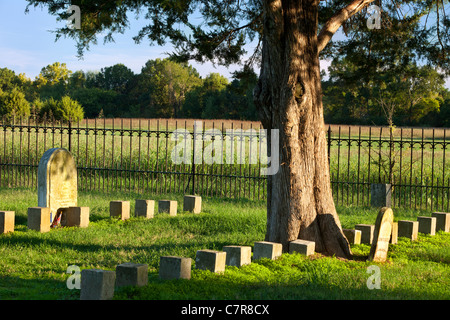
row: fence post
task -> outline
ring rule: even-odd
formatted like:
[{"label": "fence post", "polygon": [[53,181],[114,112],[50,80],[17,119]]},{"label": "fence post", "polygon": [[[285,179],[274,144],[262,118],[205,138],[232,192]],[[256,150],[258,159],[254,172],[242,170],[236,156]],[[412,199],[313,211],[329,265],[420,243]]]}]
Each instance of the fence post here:
[{"label": "fence post", "polygon": [[69,116],[68,127],[68,151],[71,152],[72,146],[72,125],[70,117]]},{"label": "fence post", "polygon": [[327,131],[328,144],[327,149],[328,147],[328,152],[327,156],[328,158],[328,163],[330,167],[330,161],[331,145],[331,127],[329,124],[329,127]]}]

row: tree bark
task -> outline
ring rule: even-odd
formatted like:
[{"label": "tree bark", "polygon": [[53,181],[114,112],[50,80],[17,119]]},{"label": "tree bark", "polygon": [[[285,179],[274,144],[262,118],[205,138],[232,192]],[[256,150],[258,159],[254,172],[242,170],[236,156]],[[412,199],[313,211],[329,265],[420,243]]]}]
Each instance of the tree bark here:
[{"label": "tree bark", "polygon": [[261,73],[254,94],[255,100],[265,129],[279,129],[279,157],[280,167],[277,173],[268,177],[267,224],[266,241],[281,242],[286,252],[289,242],[296,239],[315,240],[316,251],[324,254],[347,258],[351,258],[351,251],[347,240],[343,234],[332,196],[323,113],[317,29],[318,25],[318,0],[265,0],[264,5],[263,48]]}]

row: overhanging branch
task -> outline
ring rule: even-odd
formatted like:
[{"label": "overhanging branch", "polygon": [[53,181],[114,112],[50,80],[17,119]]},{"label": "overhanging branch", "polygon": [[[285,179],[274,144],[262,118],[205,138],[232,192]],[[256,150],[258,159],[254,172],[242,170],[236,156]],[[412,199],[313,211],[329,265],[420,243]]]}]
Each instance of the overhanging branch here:
[{"label": "overhanging branch", "polygon": [[321,30],[318,37],[318,52],[322,51],[331,39],[335,33],[346,20],[363,9],[363,8],[375,0],[353,0],[353,1],[330,18],[325,24]]}]

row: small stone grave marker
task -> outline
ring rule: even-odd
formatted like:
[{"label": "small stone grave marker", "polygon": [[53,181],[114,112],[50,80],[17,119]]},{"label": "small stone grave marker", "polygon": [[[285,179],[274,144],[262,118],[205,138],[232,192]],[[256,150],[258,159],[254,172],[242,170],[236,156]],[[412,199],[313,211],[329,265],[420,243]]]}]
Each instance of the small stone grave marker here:
[{"label": "small stone grave marker", "polygon": [[201,196],[187,195],[184,196],[183,207],[183,211],[187,211],[195,213],[200,213],[201,211],[202,200]]},{"label": "small stone grave marker", "polygon": [[139,199],[135,200],[135,217],[144,217],[148,219],[150,219],[154,217],[155,200],[137,200]]},{"label": "small stone grave marker", "polygon": [[439,231],[450,232],[450,213],[442,212],[433,212],[432,215],[432,217],[436,217],[436,231]]},{"label": "small stone grave marker", "polygon": [[198,250],[196,254],[196,258],[195,263],[196,268],[202,270],[208,270],[215,273],[222,273],[225,271],[226,259],[226,252],[206,249],[202,250]]},{"label": "small stone grave marker", "polygon": [[49,232],[50,230],[50,208],[46,207],[35,207],[31,208],[28,208],[27,225],[28,229],[35,230],[41,232]]},{"label": "small stone grave marker", "polygon": [[391,207],[392,188],[391,184],[372,184],[370,185],[371,191],[371,206],[374,207]]},{"label": "small stone grave marker", "polygon": [[373,239],[373,235],[375,226],[374,225],[364,224],[357,224],[356,226],[355,224],[355,229],[361,231],[361,243],[370,244],[372,244]]},{"label": "small stone grave marker", "polygon": [[161,213],[169,213],[170,216],[176,216],[177,214],[177,206],[178,202],[175,200],[159,200],[158,203],[158,212]]},{"label": "small stone grave marker", "polygon": [[116,266],[116,275],[115,284],[117,287],[130,286],[143,286],[147,285],[148,281],[148,264],[140,264],[128,262],[127,263],[123,263]]},{"label": "small stone grave marker", "polygon": [[343,229],[343,232],[345,236],[350,244],[360,244],[361,242],[361,234],[362,234],[361,230],[351,229]]},{"label": "small stone grave marker", "polygon": [[131,202],[127,201],[113,200],[115,201],[110,201],[110,217],[117,217],[122,220],[126,220],[130,218],[130,203]]},{"label": "small stone grave marker", "polygon": [[53,148],[46,151],[41,158],[38,167],[38,207],[46,207],[50,208],[50,220],[54,218],[59,208],[67,208],[71,206],[77,206],[77,168],[73,157],[70,152],[62,148]]},{"label": "small stone grave marker", "polygon": [[224,246],[222,251],[226,252],[226,265],[240,267],[251,263],[251,247],[249,246],[235,246],[232,245],[228,246]]},{"label": "small stone grave marker", "polygon": [[61,226],[66,227],[78,227],[85,228],[89,226],[89,207],[69,207],[62,212],[61,222]]},{"label": "small stone grave marker", "polygon": [[161,256],[160,259],[159,275],[161,279],[165,279],[169,280],[174,279],[191,279],[191,270],[192,260],[191,258],[172,256]]},{"label": "small stone grave marker", "polygon": [[114,294],[116,274],[114,271],[103,270],[97,269],[86,269],[81,271],[81,285],[80,300],[109,300],[113,298]]},{"label": "small stone grave marker", "polygon": [[398,223],[398,236],[401,237],[406,237],[413,241],[417,240],[418,236],[418,221],[399,220]]},{"label": "small stone grave marker", "polygon": [[298,240],[291,241],[289,244],[289,252],[290,254],[295,253],[299,253],[308,256],[314,254],[315,248],[315,242],[301,239],[296,239]]},{"label": "small stone grave marker", "polygon": [[436,217],[432,217],[420,216],[417,218],[418,224],[418,232],[426,234],[435,235],[436,227]]},{"label": "small stone grave marker", "polygon": [[388,248],[391,237],[392,228],[393,220],[393,212],[391,208],[383,207],[380,211],[377,217],[375,225],[373,240],[371,248],[369,255],[369,260],[377,262],[385,262],[387,257]]},{"label": "small stone grave marker", "polygon": [[15,220],[15,212],[13,211],[0,211],[0,234],[2,234],[10,232],[14,232]]},{"label": "small stone grave marker", "polygon": [[282,245],[283,244],[279,243],[264,241],[258,241],[254,243],[253,255],[253,259],[255,260],[263,258],[268,258],[274,260],[281,256],[282,252]]}]

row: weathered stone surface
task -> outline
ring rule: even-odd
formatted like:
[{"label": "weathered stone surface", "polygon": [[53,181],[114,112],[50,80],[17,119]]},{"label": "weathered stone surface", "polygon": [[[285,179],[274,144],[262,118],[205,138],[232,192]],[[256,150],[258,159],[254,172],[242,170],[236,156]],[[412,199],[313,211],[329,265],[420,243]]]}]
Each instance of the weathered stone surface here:
[{"label": "weathered stone surface", "polygon": [[0,211],[0,234],[4,234],[10,232],[14,232],[15,222],[15,212],[13,211]]},{"label": "weathered stone surface", "polygon": [[431,235],[435,235],[436,229],[436,217],[432,217],[420,216],[417,218],[418,224],[418,232]]},{"label": "weathered stone surface", "polygon": [[391,207],[391,200],[392,188],[391,184],[371,184],[371,206],[376,207]]},{"label": "weathered stone surface", "polygon": [[46,232],[50,231],[50,208],[46,207],[31,207],[33,208],[28,208],[27,227],[32,230],[35,230],[41,232]]},{"label": "weathered stone surface", "polygon": [[183,257],[171,256],[161,256],[160,259],[159,271],[159,275],[161,279],[169,280],[174,279],[191,279],[191,273],[192,259]]},{"label": "weathered stone surface", "polygon": [[201,211],[202,200],[201,196],[185,195],[184,198],[183,207],[183,211],[187,211],[195,213],[200,213]]},{"label": "weathered stone surface", "polygon": [[54,218],[56,213],[59,208],[66,208],[72,206],[77,206],[77,169],[74,159],[69,151],[61,148],[53,148],[46,151],[41,158],[38,167],[38,207],[46,207],[50,208],[50,220]]},{"label": "weathered stone surface", "polygon": [[350,244],[360,244],[361,242],[361,236],[362,232],[360,230],[352,229],[343,229],[343,232]]},{"label": "weathered stone surface", "polygon": [[66,227],[78,227],[85,228],[89,226],[89,207],[70,207],[63,211],[61,221],[61,226]]},{"label": "weathered stone surface", "polygon": [[130,286],[144,286],[148,284],[148,264],[139,264],[128,262],[126,263],[120,264],[116,266],[116,278],[115,283],[117,287]]},{"label": "weathered stone surface", "polygon": [[251,247],[249,246],[224,246],[222,251],[226,252],[226,265],[240,267],[251,263]]},{"label": "weathered stone surface", "polygon": [[439,231],[450,232],[450,213],[442,212],[433,212],[432,215],[432,217],[436,217],[436,231]]},{"label": "weathered stone surface", "polygon": [[112,299],[114,295],[115,281],[116,276],[114,271],[110,271],[97,269],[86,269],[81,271],[81,287],[80,300],[107,300]]},{"label": "weathered stone surface", "polygon": [[196,254],[196,259],[195,263],[197,269],[204,270],[208,270],[215,273],[221,273],[225,271],[226,259],[226,252],[206,249],[204,250],[198,250]]},{"label": "weathered stone surface", "polygon": [[418,221],[399,220],[401,221],[398,221],[398,236],[401,237],[406,237],[412,240],[412,241],[417,240],[418,234]]},{"label": "weathered stone surface", "polygon": [[177,215],[177,211],[178,201],[172,200],[159,200],[158,203],[158,212],[161,213],[167,213],[171,216],[175,216]]},{"label": "weathered stone surface", "polygon": [[122,220],[126,220],[130,218],[130,202],[128,201],[120,201],[116,200],[114,201],[110,201],[110,216],[113,217],[118,217]]},{"label": "weathered stone surface", "polygon": [[276,259],[277,257],[281,256],[282,252],[282,245],[281,243],[277,243],[264,241],[254,242],[253,257],[254,260],[262,258]]},{"label": "weathered stone surface", "polygon": [[315,248],[315,243],[314,241],[310,241],[299,239],[292,241],[289,244],[289,253],[299,253],[308,256],[314,254]]},{"label": "weathered stone surface", "polygon": [[393,222],[392,227],[391,237],[390,242],[392,244],[397,244],[398,242],[398,224],[397,222]]},{"label": "weathered stone surface", "polygon": [[387,258],[387,254],[390,240],[391,238],[392,226],[394,217],[392,209],[386,207],[382,207],[377,217],[375,225],[373,240],[371,248],[369,255],[369,260],[377,262],[385,262]]},{"label": "weathered stone surface", "polygon": [[372,244],[373,239],[373,235],[375,227],[375,225],[363,224],[357,224],[356,226],[355,224],[355,229],[361,231],[361,243],[370,244]]},{"label": "weathered stone surface", "polygon": [[153,200],[135,200],[135,217],[146,217],[144,218],[150,219],[154,217],[155,201]]}]

